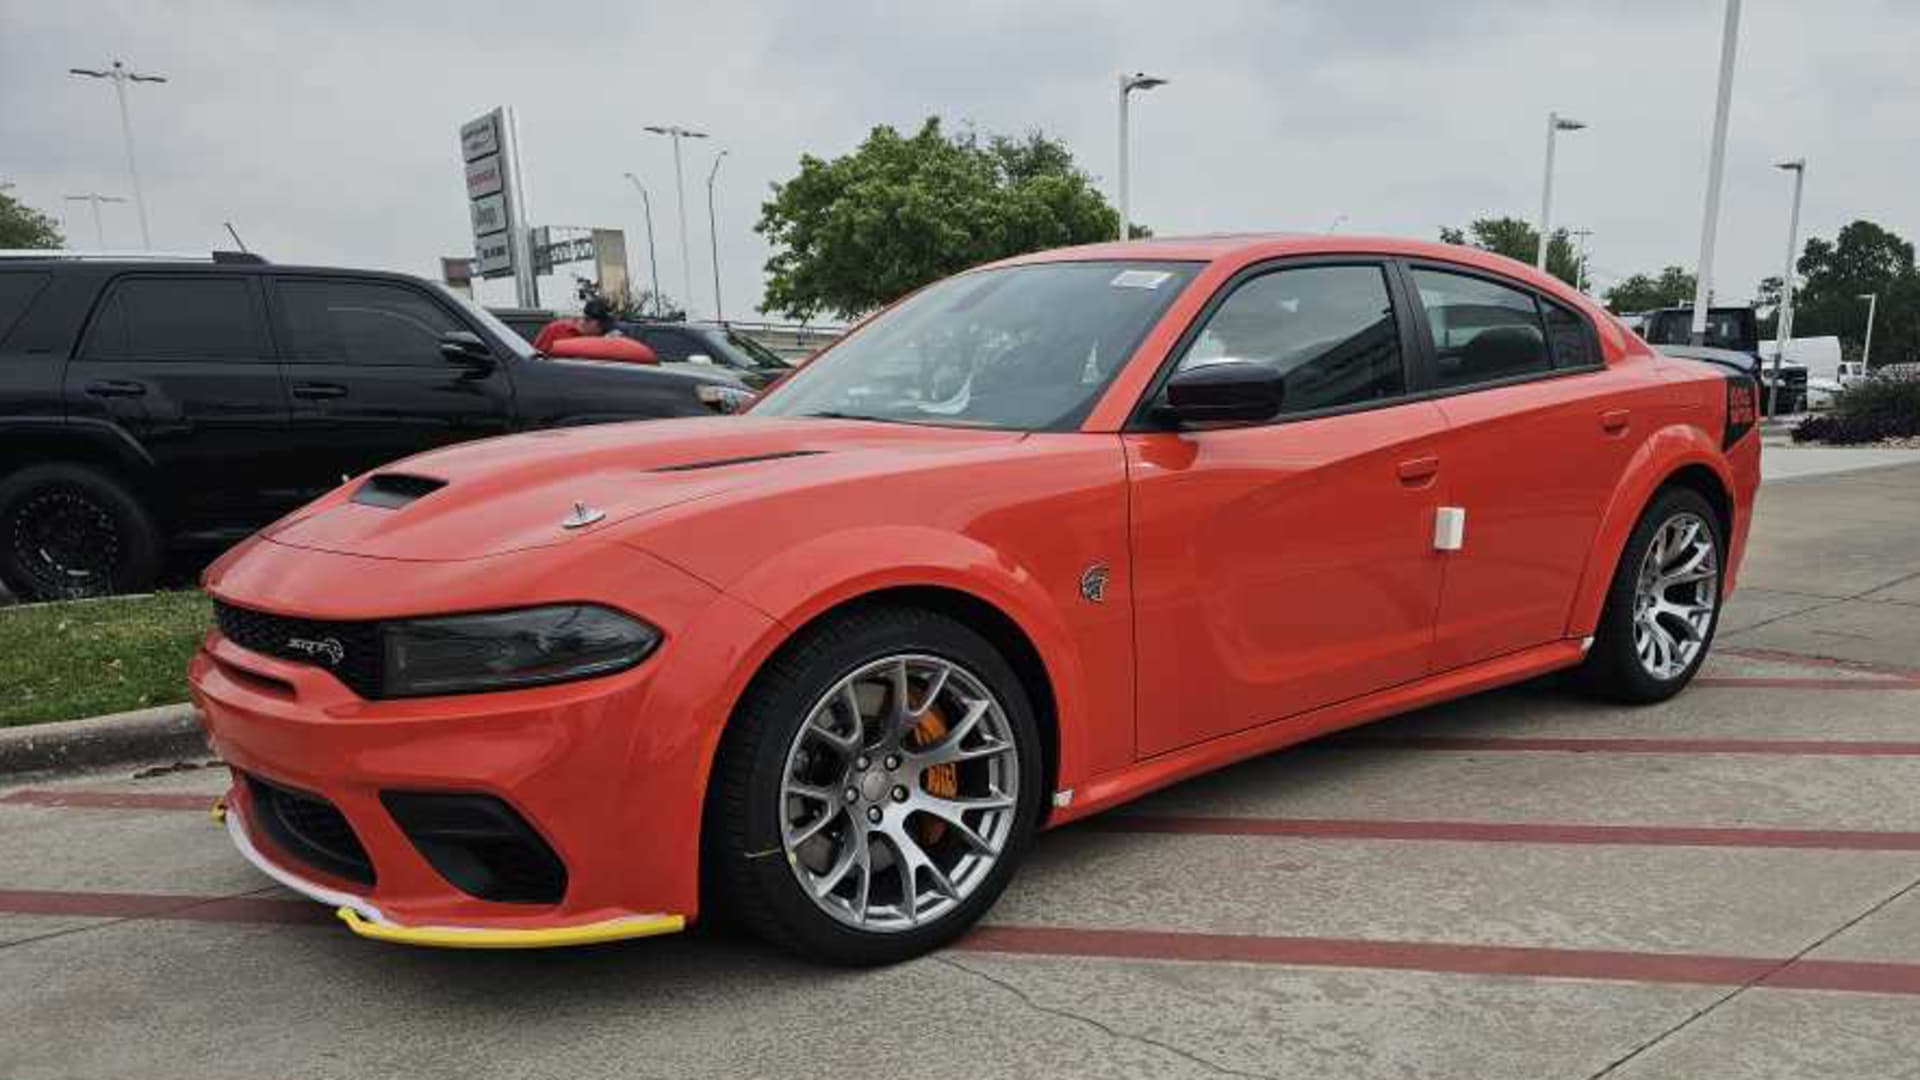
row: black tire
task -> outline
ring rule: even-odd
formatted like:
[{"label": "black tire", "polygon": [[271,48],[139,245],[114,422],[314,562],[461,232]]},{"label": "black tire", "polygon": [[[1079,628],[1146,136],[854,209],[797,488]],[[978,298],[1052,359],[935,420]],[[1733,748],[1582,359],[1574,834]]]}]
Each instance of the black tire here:
[{"label": "black tire", "polygon": [[[1630,704],[1651,704],[1672,698],[1691,681],[1711,649],[1723,603],[1726,548],[1724,526],[1714,508],[1697,492],[1680,486],[1659,489],[1630,534],[1610,585],[1594,641],[1582,665],[1573,672],[1575,685],[1590,696]],[[1711,536],[1715,554],[1714,603],[1712,614],[1696,655],[1678,674],[1662,679],[1645,668],[1636,650],[1633,623],[1639,572],[1656,535],[1671,519],[1690,514],[1704,522]]]},{"label": "black tire", "polygon": [[[1011,666],[987,640],[962,623],[923,609],[888,606],[858,610],[807,629],[766,664],[736,709],[716,760],[706,825],[704,906],[771,943],[817,961],[852,966],[888,964],[911,959],[949,943],[970,928],[997,900],[1032,840],[1044,798],[1040,740],[1030,702]],[[1017,751],[1017,792],[1011,827],[997,860],[963,899],[926,925],[883,932],[851,927],[821,909],[802,886],[784,851],[782,836],[782,787],[789,749],[816,704],[842,680],[872,661],[904,652],[932,656],[963,667],[1000,703]]]},{"label": "black tire", "polygon": [[116,478],[96,468],[72,463],[28,466],[0,479],[0,579],[15,596],[28,600],[76,599],[147,590],[153,586],[163,562],[161,535],[144,507]]}]

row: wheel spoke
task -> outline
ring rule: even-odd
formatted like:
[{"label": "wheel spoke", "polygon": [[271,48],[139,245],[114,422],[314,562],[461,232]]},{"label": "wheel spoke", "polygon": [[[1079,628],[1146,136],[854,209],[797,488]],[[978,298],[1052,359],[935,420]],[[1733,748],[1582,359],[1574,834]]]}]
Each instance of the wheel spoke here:
[{"label": "wheel spoke", "polygon": [[943,665],[924,694],[920,706],[912,711],[913,716],[923,716],[932,708],[945,688],[953,670],[951,665]]},{"label": "wheel spoke", "polygon": [[796,848],[810,840],[842,816],[843,809],[829,804],[814,820],[796,831],[790,827],[786,841],[788,848]]}]

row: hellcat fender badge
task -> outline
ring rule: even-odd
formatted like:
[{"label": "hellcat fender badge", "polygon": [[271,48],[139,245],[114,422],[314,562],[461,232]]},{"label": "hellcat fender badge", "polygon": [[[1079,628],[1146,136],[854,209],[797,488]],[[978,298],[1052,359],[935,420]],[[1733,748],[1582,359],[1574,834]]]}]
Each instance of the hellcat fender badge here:
[{"label": "hellcat fender badge", "polygon": [[590,506],[584,502],[576,501],[570,513],[561,521],[562,529],[579,529],[603,520],[605,516],[604,511]]},{"label": "hellcat fender badge", "polygon": [[1102,563],[1095,563],[1088,567],[1081,576],[1079,584],[1080,592],[1085,601],[1096,604],[1104,602],[1109,573],[1108,567]]}]

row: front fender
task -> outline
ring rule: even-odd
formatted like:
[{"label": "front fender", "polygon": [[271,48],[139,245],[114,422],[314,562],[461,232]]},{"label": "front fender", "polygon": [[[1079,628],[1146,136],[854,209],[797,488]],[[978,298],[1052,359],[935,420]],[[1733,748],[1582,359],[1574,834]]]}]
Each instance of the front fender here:
[{"label": "front fender", "polygon": [[[1700,427],[1676,423],[1652,433],[1631,458],[1603,516],[1570,611],[1567,637],[1584,637],[1595,632],[1618,561],[1631,532],[1654,493],[1673,473],[1690,466],[1703,466],[1714,472],[1729,495],[1738,489],[1721,449]],[[1733,571],[1738,564],[1745,522],[1735,521],[1728,537],[1727,586],[1730,591]]]}]

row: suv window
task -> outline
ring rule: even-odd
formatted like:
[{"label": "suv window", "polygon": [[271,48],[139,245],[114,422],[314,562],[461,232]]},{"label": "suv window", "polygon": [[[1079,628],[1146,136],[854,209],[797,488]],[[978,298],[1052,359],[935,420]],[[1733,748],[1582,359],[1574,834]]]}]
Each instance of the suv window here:
[{"label": "suv window", "polygon": [[1417,268],[1411,273],[1428,321],[1436,357],[1438,386],[1447,388],[1471,385],[1552,369],[1537,302],[1527,292],[1463,274]]},{"label": "suv window", "polygon": [[1601,362],[1597,347],[1584,319],[1555,303],[1546,300],[1541,305],[1545,313],[1547,330],[1556,368],[1571,369],[1598,366]]},{"label": "suv window", "polygon": [[644,329],[638,332],[639,339],[655,352],[658,359],[663,362],[682,362],[695,352],[705,351],[695,344],[686,333],[678,330]]},{"label": "suv window", "polygon": [[105,359],[130,358],[163,360],[217,358],[271,362],[250,283],[243,277],[180,276],[172,277],[129,277],[117,281],[95,316],[82,356]]},{"label": "suv window", "polygon": [[439,347],[440,336],[446,331],[466,329],[447,312],[422,293],[406,286],[373,282],[334,280],[281,280],[275,287],[288,331],[287,351],[291,358],[377,366],[442,366],[446,363]]},{"label": "suv window", "polygon": [[1179,363],[1180,370],[1231,360],[1259,362],[1275,368],[1284,374],[1283,413],[1297,413],[1396,397],[1406,391],[1404,363],[1384,270],[1378,264],[1304,267],[1273,271],[1243,283],[1217,308]]},{"label": "suv window", "polygon": [[0,342],[4,340],[14,326],[26,312],[30,304],[51,277],[45,272],[0,272]]}]

